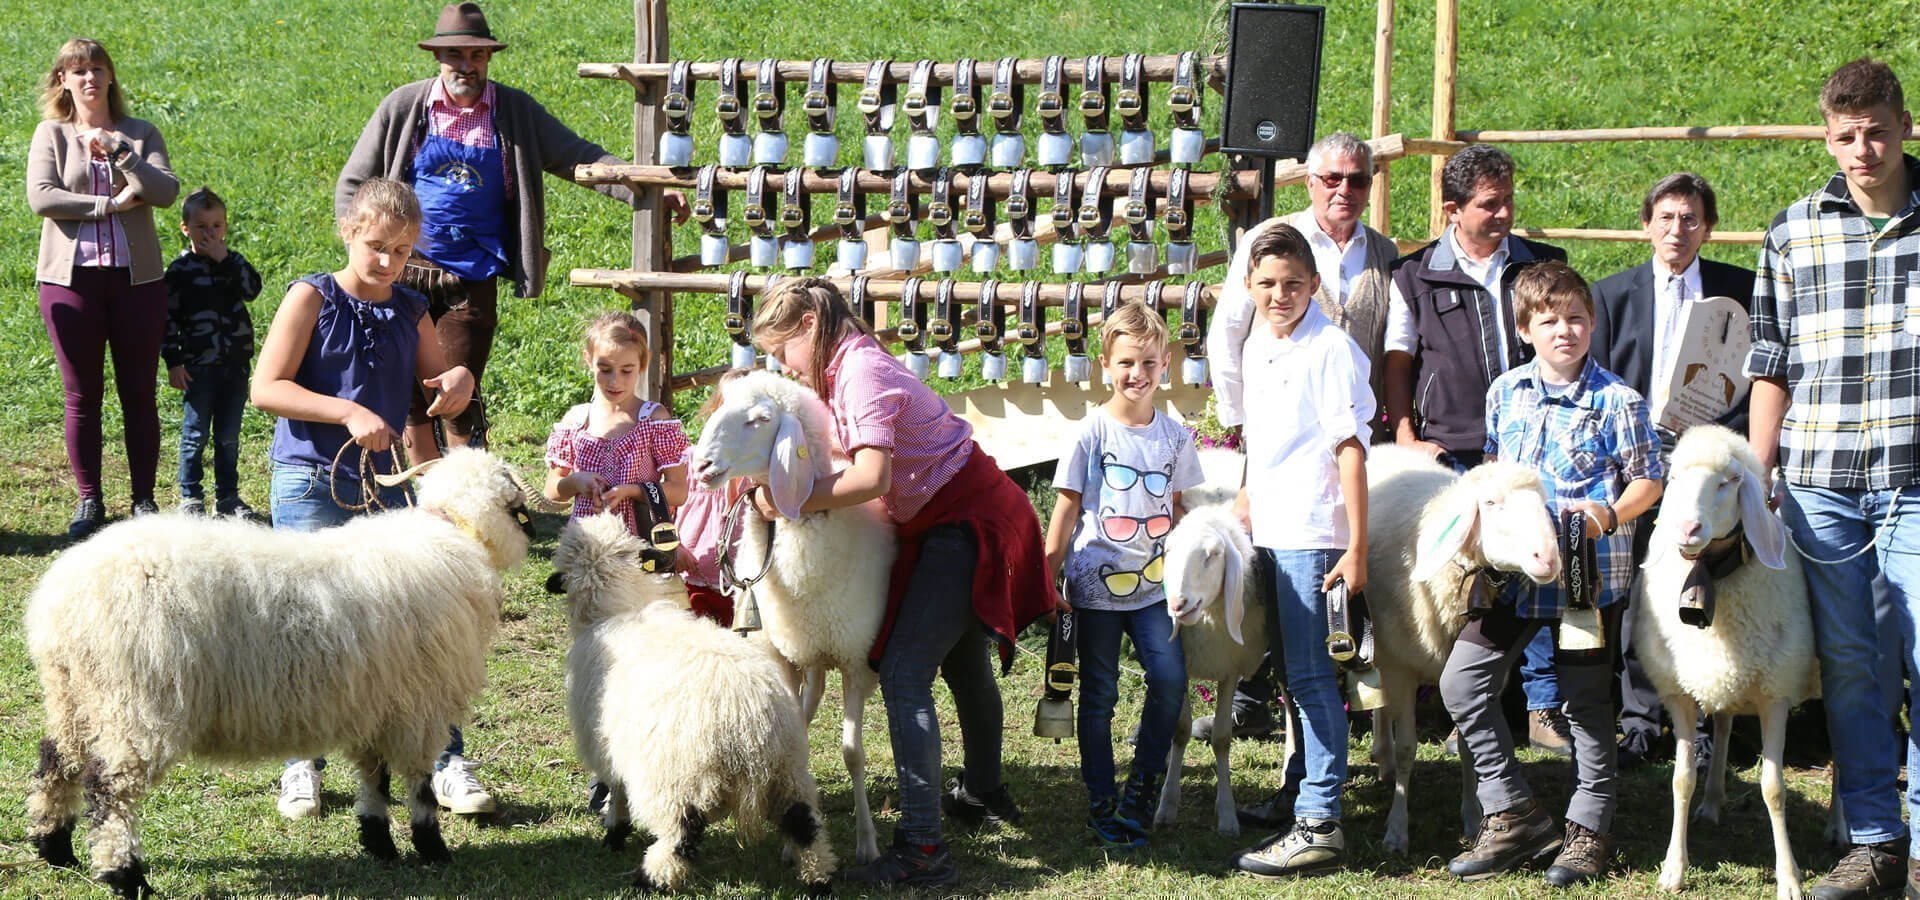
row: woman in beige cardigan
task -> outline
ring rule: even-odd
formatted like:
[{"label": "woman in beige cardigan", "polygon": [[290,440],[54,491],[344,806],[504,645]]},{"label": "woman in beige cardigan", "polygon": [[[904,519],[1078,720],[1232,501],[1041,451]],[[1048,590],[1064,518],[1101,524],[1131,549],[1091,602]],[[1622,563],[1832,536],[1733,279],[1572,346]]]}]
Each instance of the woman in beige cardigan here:
[{"label": "woman in beige cardigan", "polygon": [[80,499],[68,536],[77,541],[92,533],[105,519],[101,480],[101,421],[105,353],[111,350],[123,418],[135,516],[158,511],[153,499],[160,438],[156,404],[156,375],[167,305],[161,252],[151,210],[173,205],[179,189],[158,130],[148,122],[129,116],[110,56],[98,42],[78,37],[63,44],[47,77],[42,98],[44,119],[33,134],[28,160],[27,192],[30,208],[44,218],[37,271],[39,302],[65,386],[65,445]]}]

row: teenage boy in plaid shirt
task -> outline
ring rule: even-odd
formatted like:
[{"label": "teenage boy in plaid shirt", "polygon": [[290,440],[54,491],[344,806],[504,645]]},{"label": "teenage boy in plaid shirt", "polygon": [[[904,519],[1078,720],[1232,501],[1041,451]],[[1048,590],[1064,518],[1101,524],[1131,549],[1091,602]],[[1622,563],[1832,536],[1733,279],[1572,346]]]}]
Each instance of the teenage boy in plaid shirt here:
[{"label": "teenage boy in plaid shirt", "polygon": [[[1776,496],[1789,532],[1810,563],[1805,568],[1835,765],[1835,801],[1844,804],[1852,848],[1812,893],[1819,900],[1893,895],[1920,896],[1908,857],[1909,839],[1895,795],[1902,750],[1896,734],[1900,668],[1881,671],[1871,583],[1884,573],[1909,655],[1914,652],[1914,599],[1920,595],[1920,526],[1920,494],[1920,455],[1920,192],[1920,162],[1901,152],[1914,127],[1897,78],[1885,63],[1863,58],[1836,69],[1819,95],[1828,151],[1841,168],[1824,186],[1780,212],[1766,233],[1757,268],[1752,310],[1750,444],[1766,469],[1782,468],[1785,496]],[[1920,815],[1920,798],[1909,797],[1909,807]]]},{"label": "teenage boy in plaid shirt", "polygon": [[[1503,598],[1471,619],[1451,650],[1438,686],[1477,776],[1477,795],[1486,814],[1475,847],[1450,861],[1449,871],[1467,881],[1487,878],[1559,850],[1545,876],[1548,884],[1562,888],[1603,875],[1613,852],[1610,827],[1619,792],[1610,684],[1621,616],[1630,587],[1633,522],[1659,498],[1662,474],[1658,440],[1642,396],[1589,358],[1593,303],[1588,283],[1564,263],[1548,260],[1521,272],[1513,286],[1514,325],[1535,352],[1535,358],[1500,375],[1486,393],[1486,456],[1538,469],[1554,517],[1574,509],[1586,513],[1587,538],[1597,542],[1599,576],[1594,604],[1599,610],[1585,630],[1600,635],[1599,646],[1572,640],[1566,592],[1558,582]],[[1534,798],[1515,757],[1513,740],[1498,701],[1514,658],[1542,628],[1555,634],[1554,663],[1571,728],[1576,780],[1563,831]]]}]

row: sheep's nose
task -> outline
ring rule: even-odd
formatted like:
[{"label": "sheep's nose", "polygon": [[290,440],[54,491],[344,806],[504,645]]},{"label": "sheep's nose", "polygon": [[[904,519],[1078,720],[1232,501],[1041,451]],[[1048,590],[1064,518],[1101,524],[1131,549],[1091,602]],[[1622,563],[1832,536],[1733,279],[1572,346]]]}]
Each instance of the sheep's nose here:
[{"label": "sheep's nose", "polygon": [[1684,540],[1690,542],[1697,539],[1702,531],[1703,525],[1698,519],[1682,521],[1678,526],[1680,537]]}]

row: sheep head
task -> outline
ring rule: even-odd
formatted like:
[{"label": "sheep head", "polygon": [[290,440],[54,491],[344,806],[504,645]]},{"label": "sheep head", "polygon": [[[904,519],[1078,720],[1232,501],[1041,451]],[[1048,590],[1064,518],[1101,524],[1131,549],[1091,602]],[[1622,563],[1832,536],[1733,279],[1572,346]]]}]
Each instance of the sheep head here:
[{"label": "sheep head", "polygon": [[795,517],[811,492],[815,478],[830,472],[830,448],[827,442],[828,416],[824,403],[808,388],[767,372],[756,372],[721,384],[722,403],[705,424],[700,439],[690,454],[689,475],[707,489],[716,490],[731,478],[766,478],[776,507],[785,517]]},{"label": "sheep head", "polygon": [[1469,471],[1435,500],[1435,505],[1424,513],[1411,576],[1421,582],[1433,578],[1446,563],[1463,557],[1468,568],[1488,567],[1496,570],[1523,573],[1537,584],[1548,584],[1559,576],[1561,563],[1556,530],[1550,517],[1541,480],[1531,469],[1512,463],[1495,460]]},{"label": "sheep head", "polygon": [[471,528],[486,550],[494,567],[502,571],[518,566],[525,556],[532,529],[525,485],[508,464],[484,450],[456,447],[420,475],[417,499],[421,507],[442,512]]},{"label": "sheep head", "polygon": [[1650,541],[1650,561],[1671,550],[1687,560],[1697,559],[1711,541],[1732,535],[1742,528],[1758,559],[1769,568],[1784,568],[1785,528],[1777,516],[1769,509],[1759,463],[1744,439],[1721,426],[1703,425],[1688,429],[1673,451],[1658,521]]},{"label": "sheep head", "polygon": [[672,571],[654,575],[643,570],[643,561],[652,546],[629,532],[621,518],[611,512],[571,520],[562,531],[552,560],[556,570],[546,583],[549,592],[567,594],[569,626],[577,630],[618,614],[635,610],[654,602],[671,602],[683,607],[689,606],[683,582]]},{"label": "sheep head", "polygon": [[1164,587],[1168,613],[1176,627],[1194,624],[1203,612],[1218,601],[1227,632],[1235,643],[1245,644],[1240,630],[1244,617],[1244,591],[1253,557],[1252,542],[1229,506],[1217,505],[1192,510],[1168,536],[1164,551]]}]

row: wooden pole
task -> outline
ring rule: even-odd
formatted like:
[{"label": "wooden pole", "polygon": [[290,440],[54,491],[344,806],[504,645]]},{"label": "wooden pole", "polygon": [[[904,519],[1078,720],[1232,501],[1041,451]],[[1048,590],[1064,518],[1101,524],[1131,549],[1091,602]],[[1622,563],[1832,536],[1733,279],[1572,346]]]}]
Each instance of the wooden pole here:
[{"label": "wooden pole", "polygon": [[[670,401],[673,339],[670,294],[656,290],[628,293],[632,306],[647,329],[652,347],[650,372],[641,385],[641,394],[644,399],[665,403]],[[638,271],[664,271],[671,266],[671,228],[666,214],[664,194],[659,188],[636,186],[633,216],[632,265]],[[667,0],[635,0],[635,63],[658,63],[668,61],[668,33]],[[650,165],[656,161],[656,143],[664,122],[657,95],[662,86],[635,82],[634,141],[633,161],[638,165]]]},{"label": "wooden pole", "polygon": [[1488,130],[1459,132],[1457,136],[1460,141],[1491,143],[1542,143],[1664,140],[1795,140],[1824,139],[1825,133],[1821,126],[1770,125],[1737,125],[1733,126],[1709,126],[1639,127],[1549,130]]},{"label": "wooden pole", "polygon": [[[1393,39],[1394,0],[1378,0],[1376,31],[1372,117],[1372,135],[1376,140],[1388,134],[1391,102],[1391,70]],[[1376,170],[1369,202],[1369,218],[1371,227],[1383,234],[1390,233],[1389,166],[1376,160]]]},{"label": "wooden pole", "polygon": [[[577,75],[584,78],[613,79],[643,82],[667,79],[671,65],[664,56],[650,63],[580,63],[576,68]],[[1171,82],[1179,59],[1178,54],[1144,56],[1140,75],[1149,82]],[[836,83],[862,84],[872,61],[837,60],[830,67],[829,80]],[[776,70],[783,81],[804,83],[810,74],[811,60],[778,60]],[[1022,58],[1016,64],[1014,80],[1022,84],[1038,84],[1042,79],[1044,58]],[[718,78],[721,66],[718,61],[694,62],[689,68],[689,79],[708,82]],[[1225,79],[1225,56],[1214,56],[1200,59],[1201,70],[1210,82]],[[888,69],[888,80],[904,85],[910,78],[915,62],[910,60],[893,62]],[[1085,57],[1073,57],[1063,63],[1063,79],[1076,85],[1084,73]],[[975,61],[976,84],[991,85],[997,60],[982,58]],[[937,63],[932,70],[929,84],[952,85],[955,63]],[[1103,68],[1109,81],[1116,82],[1122,77],[1123,55],[1107,56]],[[742,81],[749,83],[758,75],[759,62],[757,58],[743,58],[740,70]]]},{"label": "wooden pole", "polygon": [[[1433,101],[1431,138],[1440,141],[1455,141],[1455,87],[1457,68],[1457,0],[1436,0]],[[1444,229],[1446,223],[1441,194],[1442,175],[1447,159],[1436,156],[1432,161],[1430,208],[1430,236],[1437,237]]]}]

